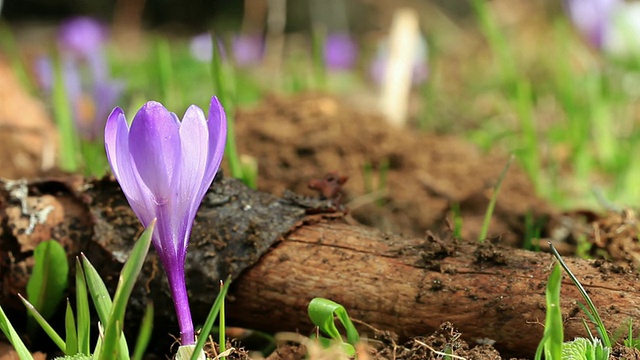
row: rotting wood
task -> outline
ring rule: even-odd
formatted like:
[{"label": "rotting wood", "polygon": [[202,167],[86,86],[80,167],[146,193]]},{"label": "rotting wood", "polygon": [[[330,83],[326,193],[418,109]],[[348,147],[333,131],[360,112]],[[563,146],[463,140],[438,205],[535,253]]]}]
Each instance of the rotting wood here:
[{"label": "rotting wood", "polygon": [[[215,182],[198,214],[188,255],[186,270],[194,319],[204,319],[216,294],[219,280],[230,274],[235,278],[227,310],[231,323],[268,331],[297,330],[307,334],[312,329],[307,320],[306,307],[312,297],[326,297],[343,304],[352,316],[382,330],[391,330],[404,337],[429,334],[444,321],[452,321],[468,340],[496,341],[495,346],[506,354],[531,357],[542,334],[545,303],[544,294],[552,260],[549,254],[504,248],[490,243],[477,244],[431,235],[421,238],[407,238],[348,223],[341,215],[328,213],[306,216],[307,211],[327,204],[304,198],[279,199],[271,195],[249,190],[231,179]],[[2,225],[0,241],[2,292],[0,299],[3,307],[19,308],[14,292],[22,292],[31,264],[31,251],[37,242],[54,237],[63,244],[71,257],[84,250],[113,289],[119,269],[140,227],[115,183],[107,180],[86,184],[76,178],[76,182],[52,180],[28,183],[27,212],[22,212],[22,205],[5,190],[0,198]],[[598,261],[566,259],[587,289],[611,332],[640,316],[639,276],[621,267]],[[129,319],[136,323],[147,300],[153,299],[162,336],[170,340],[165,331],[176,330],[161,325],[175,324],[171,302],[163,272],[152,254],[146,265],[130,306]],[[581,298],[566,276],[563,282],[562,306],[566,329],[565,339],[585,335],[577,302]],[[43,222],[36,225],[29,236],[24,232],[32,215],[49,206],[55,207]]]}]

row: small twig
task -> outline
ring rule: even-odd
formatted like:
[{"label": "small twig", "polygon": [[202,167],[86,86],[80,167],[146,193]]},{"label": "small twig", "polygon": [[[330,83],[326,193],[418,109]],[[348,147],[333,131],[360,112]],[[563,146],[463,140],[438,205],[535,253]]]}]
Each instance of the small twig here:
[{"label": "small twig", "polygon": [[452,354],[448,354],[443,352],[438,351],[433,348],[425,343],[418,340],[414,339],[414,342],[429,349],[430,350],[435,353],[442,356],[456,358],[456,359],[467,360],[466,358],[456,355]]}]

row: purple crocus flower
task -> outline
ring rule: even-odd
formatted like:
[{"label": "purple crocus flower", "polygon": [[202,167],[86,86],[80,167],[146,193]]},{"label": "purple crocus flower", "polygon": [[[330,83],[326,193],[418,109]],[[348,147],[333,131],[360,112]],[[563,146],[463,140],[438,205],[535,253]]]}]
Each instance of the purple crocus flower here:
[{"label": "purple crocus flower", "polygon": [[102,23],[95,19],[88,17],[77,17],[64,22],[59,29],[58,38],[58,43],[63,53],[69,56],[79,59],[88,63],[95,78],[100,81],[107,77],[108,71],[105,61],[104,46],[108,38],[107,28]]},{"label": "purple crocus flower", "polygon": [[640,57],[640,2],[627,2],[620,0],[565,0],[566,9],[572,22],[581,34],[596,48],[611,56],[630,59]]},{"label": "purple crocus flower", "polygon": [[[64,57],[62,65],[63,80],[67,98],[71,106],[75,128],[82,139],[91,142],[101,138],[107,117],[117,102],[124,89],[124,82],[106,78],[101,81],[81,77],[81,64],[75,57]],[[36,59],[34,69],[39,86],[50,97],[53,90],[54,73],[52,61],[49,57],[43,56]]]},{"label": "purple crocus flower", "polygon": [[587,38],[590,43],[598,49],[602,49],[610,33],[613,22],[613,14],[616,8],[624,2],[617,0],[565,0],[565,5],[570,18],[573,23],[583,36]]},{"label": "purple crocus flower", "polygon": [[66,21],[61,26],[59,30],[59,41],[61,45],[65,50],[74,52],[82,56],[88,56],[95,51],[99,51],[107,39],[107,32],[105,26],[97,20],[90,17],[77,17]]},{"label": "purple crocus flower", "polygon": [[355,65],[358,54],[358,50],[357,46],[353,40],[348,34],[339,33],[335,33],[327,36],[324,46],[324,60],[328,69],[333,70],[349,70]]},{"label": "purple crocus flower", "polygon": [[190,52],[193,58],[199,61],[204,62],[210,62],[212,58],[213,46],[211,36],[211,34],[207,33],[203,33],[195,36],[191,38],[190,45]]},{"label": "purple crocus flower", "polygon": [[189,239],[196,212],[220,165],[224,150],[226,135],[226,115],[217,98],[212,97],[207,120],[201,109],[194,105],[188,108],[182,121],[158,102],[148,101],[136,114],[131,125],[127,123],[123,110],[116,107],[108,118],[105,130],[105,147],[112,170],[133,210],[145,227],[157,218],[152,240],[155,248],[166,270],[180,328],[182,345],[194,345],[195,339],[185,282],[184,264]]},{"label": "purple crocus flower", "polygon": [[261,63],[264,53],[264,42],[261,36],[257,35],[248,35],[244,34],[233,37],[231,46],[236,66],[243,67],[254,66]]},{"label": "purple crocus flower", "polygon": [[[61,25],[58,35],[58,45],[60,50],[63,80],[66,94],[73,112],[73,118],[75,126],[82,139],[92,142],[102,137],[106,120],[124,89],[124,82],[110,78],[104,55],[104,44],[107,39],[107,31],[103,24],[94,19],[86,17],[79,17],[67,21]],[[34,69],[39,85],[46,94],[51,95],[53,90],[54,72],[52,61],[49,57],[43,56],[35,60]]]},{"label": "purple crocus flower", "polygon": [[[262,60],[264,53],[264,43],[261,37],[256,35],[237,35],[232,38],[231,45],[232,54],[236,65],[240,67],[246,67],[259,64]],[[212,38],[210,33],[203,33],[192,37],[190,44],[190,51],[192,56],[197,60],[203,62],[209,62],[212,60],[213,44]],[[227,58],[224,44],[218,37],[216,41],[222,60]]]}]

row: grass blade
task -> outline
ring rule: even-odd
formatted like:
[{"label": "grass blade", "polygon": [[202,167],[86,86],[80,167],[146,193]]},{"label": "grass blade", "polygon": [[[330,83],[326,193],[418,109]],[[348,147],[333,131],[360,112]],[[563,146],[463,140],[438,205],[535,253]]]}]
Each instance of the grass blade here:
[{"label": "grass blade", "polygon": [[0,305],[0,328],[9,341],[16,351],[18,355],[21,360],[33,360],[33,357],[22,341],[10,322]]},{"label": "grass blade", "polygon": [[225,146],[225,156],[229,165],[232,177],[240,179],[247,184],[243,172],[243,168],[237,148],[236,141],[234,117],[235,117],[236,95],[235,85],[236,81],[234,72],[231,66],[223,61],[221,54],[221,49],[218,43],[216,36],[212,34],[213,51],[212,55],[211,68],[212,81],[214,92],[223,106],[226,112],[227,126],[227,138]]},{"label": "grass blade", "polygon": [[514,159],[513,155],[510,156],[498,179],[494,187],[492,195],[489,204],[485,213],[485,217],[483,223],[478,241],[481,243],[486,239],[488,232],[490,223],[501,186],[504,179],[510,166]]},{"label": "grass blade", "polygon": [[154,313],[154,309],[153,305],[150,301],[147,305],[142,321],[136,343],[132,357],[132,360],[142,360],[149,342],[152,334]]},{"label": "grass blade", "polygon": [[[90,294],[99,319],[102,324],[106,324],[107,323],[112,306],[112,301],[105,284],[94,267],[89,261],[84,254],[81,254],[83,267],[88,288],[89,294]],[[119,342],[119,354],[128,354],[128,346],[125,337],[121,336]],[[102,346],[102,340],[100,336],[99,341],[100,349]],[[97,346],[94,355],[98,353]]]},{"label": "grass blade", "polygon": [[60,136],[60,155],[59,166],[62,171],[75,172],[79,167],[79,140],[74,123],[71,105],[65,84],[63,65],[59,55],[55,57],[54,72],[53,101],[54,116]]},{"label": "grass blade", "polygon": [[67,298],[67,303],[65,317],[65,328],[66,332],[65,341],[66,344],[65,353],[68,356],[72,356],[78,353],[77,331],[76,330],[75,320],[72,308],[69,300]]},{"label": "grass blade", "polygon": [[[225,302],[221,301],[220,305],[219,318],[219,353],[221,354],[225,352],[226,348],[226,335],[225,312]],[[225,356],[220,356],[220,360],[225,360]]]},{"label": "grass blade", "polygon": [[562,316],[560,304],[560,292],[562,276],[562,269],[556,264],[548,280],[546,294],[546,302],[547,306],[545,324],[545,359],[562,360],[562,345],[564,338]]},{"label": "grass blade", "polygon": [[[3,49],[8,56],[11,63],[11,68],[18,78],[22,86],[32,95],[35,87],[29,76],[22,56],[14,35],[9,26],[4,20],[0,24],[0,43]],[[0,10],[2,6],[2,1],[0,1]]]},{"label": "grass blade", "polygon": [[605,327],[600,317],[598,312],[583,286],[581,284],[575,276],[570,270],[567,265],[564,261],[551,242],[550,243],[550,248],[553,254],[579,291],[585,301],[596,324],[598,332],[600,336],[605,347],[611,348],[611,342]]},{"label": "grass blade", "polygon": [[22,302],[27,310],[29,314],[31,314],[36,321],[49,337],[56,345],[63,353],[66,348],[65,342],[62,338],[50,325],[42,315],[38,312],[34,306],[25,299],[22,295],[18,294],[19,297]]},{"label": "grass blade", "polygon": [[90,353],[90,333],[91,321],[87,288],[84,272],[81,265],[80,261],[76,256],[76,302],[77,322],[78,344],[78,352],[88,356]]},{"label": "grass blade", "polygon": [[120,275],[110,314],[108,320],[105,324],[105,335],[99,357],[101,359],[115,359],[119,358],[126,359],[130,358],[128,354],[119,354],[119,348],[116,347],[117,342],[124,337],[121,337],[126,307],[150,247],[152,235],[155,225],[155,219],[145,230],[135,244],[127,260],[124,265]]},{"label": "grass blade", "polygon": [[190,360],[198,360],[198,354],[200,354],[206,342],[208,336],[211,332],[214,323],[218,315],[223,302],[226,296],[231,281],[229,277],[222,287],[208,315],[204,325],[201,330],[200,335],[197,340],[195,347]]}]

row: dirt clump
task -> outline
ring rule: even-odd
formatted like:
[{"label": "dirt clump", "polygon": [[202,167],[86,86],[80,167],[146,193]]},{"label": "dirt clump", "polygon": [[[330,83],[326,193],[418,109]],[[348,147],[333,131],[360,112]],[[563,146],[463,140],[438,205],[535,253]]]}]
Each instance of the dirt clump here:
[{"label": "dirt clump", "polygon": [[[359,222],[393,232],[421,236],[428,230],[437,231],[450,227],[452,205],[459,206],[459,218],[463,219],[462,236],[474,238],[478,235],[491,194],[491,190],[507,161],[507,155],[482,154],[474,145],[454,136],[423,133],[413,129],[397,129],[387,124],[381,116],[362,112],[332,96],[320,94],[304,94],[288,98],[270,96],[257,108],[239,111],[236,118],[236,129],[240,153],[255,157],[258,162],[258,188],[279,195],[286,189],[305,194],[315,194],[308,188],[310,182],[332,171],[349,178],[343,188],[347,207]],[[508,242],[515,243],[522,238],[524,218],[530,212],[534,217],[550,213],[550,207],[535,195],[534,187],[524,172],[514,163],[505,179],[491,224],[491,235],[501,237]]]},{"label": "dirt clump", "polygon": [[14,179],[25,177],[33,177],[50,168],[54,165],[57,139],[55,127],[48,116],[42,103],[28,94],[23,88],[11,69],[10,65],[0,57],[0,110],[0,177]]}]

